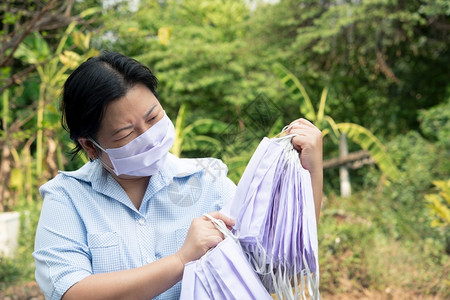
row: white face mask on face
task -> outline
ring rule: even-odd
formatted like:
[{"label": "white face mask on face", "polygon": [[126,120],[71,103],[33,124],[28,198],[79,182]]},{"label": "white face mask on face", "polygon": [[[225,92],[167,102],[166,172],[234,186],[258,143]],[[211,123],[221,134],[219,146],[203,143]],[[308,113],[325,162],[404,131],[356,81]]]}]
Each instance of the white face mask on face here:
[{"label": "white face mask on face", "polygon": [[108,168],[117,175],[144,176],[150,176],[156,174],[163,164],[169,151],[173,144],[175,135],[175,130],[173,124],[165,113],[164,117],[142,134],[134,139],[130,142],[122,147],[105,149],[92,139],[91,140],[98,148],[107,153],[114,169]]}]

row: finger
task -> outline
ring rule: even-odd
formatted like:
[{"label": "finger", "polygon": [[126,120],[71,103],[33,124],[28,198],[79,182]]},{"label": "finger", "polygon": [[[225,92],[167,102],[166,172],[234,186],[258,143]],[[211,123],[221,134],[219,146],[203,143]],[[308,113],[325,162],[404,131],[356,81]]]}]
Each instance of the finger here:
[{"label": "finger", "polygon": [[299,124],[297,123],[291,126],[287,129],[287,132],[291,134],[299,134],[308,132],[312,131],[313,128],[309,126],[304,124]]},{"label": "finger", "polygon": [[209,236],[206,241],[206,247],[211,248],[216,247],[222,240],[223,242],[223,237],[218,235],[211,235],[213,236]]},{"label": "finger", "polygon": [[308,121],[304,119],[301,120],[296,122],[295,122],[290,125],[289,124],[289,129],[292,129],[290,130],[297,128],[307,130],[313,130],[317,128],[315,125]]},{"label": "finger", "polygon": [[298,136],[303,136],[312,139],[321,139],[322,137],[322,133],[317,127],[313,126],[312,127],[305,125],[294,125],[290,130],[289,134],[294,134]]},{"label": "finger", "polygon": [[295,124],[302,125],[313,126],[315,125],[308,120],[304,118],[300,118],[296,120],[295,120],[290,123],[289,127],[294,126]]},{"label": "finger", "polygon": [[306,136],[301,135],[297,135],[292,139],[292,143],[295,149],[301,152],[302,151],[306,149],[313,149],[315,148],[315,144],[314,143],[309,136],[305,135]]},{"label": "finger", "polygon": [[298,141],[293,139],[292,142],[293,147],[298,151],[301,152],[303,148],[302,147],[302,146]]},{"label": "finger", "polygon": [[300,119],[297,119],[293,121],[288,125],[289,127],[293,126],[293,125],[298,123],[299,125],[302,118],[298,118]]},{"label": "finger", "polygon": [[228,226],[234,226],[235,224],[235,220],[217,211],[213,212],[208,214],[217,219],[223,220],[222,221]]},{"label": "finger", "polygon": [[208,229],[203,231],[204,237],[207,239],[213,236],[218,236],[223,239],[224,237],[223,233],[215,227],[212,229]]},{"label": "finger", "polygon": [[299,136],[305,138],[310,138],[314,136],[314,133],[311,131],[306,129],[296,128],[294,129],[293,129],[288,133],[296,135],[293,137],[297,137]]},{"label": "finger", "polygon": [[307,135],[296,135],[292,140],[293,145],[302,148],[300,149],[306,148],[313,147],[313,144],[310,137]]},{"label": "finger", "polygon": [[[208,228],[214,228],[214,224],[212,223],[210,219],[204,216],[194,219],[192,223],[197,225],[194,226],[206,226]],[[192,224],[191,225],[192,227]]]}]

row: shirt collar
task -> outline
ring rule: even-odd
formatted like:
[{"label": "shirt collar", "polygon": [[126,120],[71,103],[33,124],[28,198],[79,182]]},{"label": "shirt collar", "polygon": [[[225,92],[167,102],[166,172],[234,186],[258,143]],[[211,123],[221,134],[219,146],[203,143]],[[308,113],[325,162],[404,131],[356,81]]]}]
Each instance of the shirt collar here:
[{"label": "shirt collar", "polygon": [[[98,192],[110,197],[113,199],[117,199],[132,209],[136,210],[123,189],[120,185],[107,170],[104,169],[99,159],[87,163],[82,167],[75,171],[59,171],[64,175],[84,181],[91,184],[92,188]],[[144,198],[144,203],[146,199],[150,199],[160,190],[172,183],[174,178],[178,177],[179,178],[189,176],[201,171],[204,169],[197,159],[181,159],[170,153],[169,153],[164,164],[159,171],[155,175],[151,176]]]},{"label": "shirt collar", "polygon": [[171,153],[169,153],[167,157],[166,162],[160,171],[164,176],[171,178],[177,177],[179,178],[189,176],[195,174],[203,169],[202,165],[198,163],[197,159],[181,159]]},{"label": "shirt collar", "polygon": [[[181,159],[174,155],[169,153],[164,164],[158,172],[163,178],[170,179],[177,177],[179,178],[189,176],[201,171],[204,167],[195,159]],[[64,175],[88,182],[99,182],[106,183],[106,177],[113,177],[103,167],[98,159],[97,159],[87,163],[79,169],[74,171],[59,171]]]}]

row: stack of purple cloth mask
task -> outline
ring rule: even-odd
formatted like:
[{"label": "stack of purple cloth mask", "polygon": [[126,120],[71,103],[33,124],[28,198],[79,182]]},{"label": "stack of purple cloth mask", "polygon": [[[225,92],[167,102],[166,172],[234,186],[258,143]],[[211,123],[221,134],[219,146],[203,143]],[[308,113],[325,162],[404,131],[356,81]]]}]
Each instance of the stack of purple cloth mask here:
[{"label": "stack of purple cloth mask", "polygon": [[235,235],[239,237],[240,244],[254,269],[261,279],[263,284],[270,293],[275,293],[279,299],[297,299],[301,296],[305,298],[306,284],[311,299],[320,299],[317,231],[314,202],[310,174],[302,166],[299,159],[299,154],[294,148],[291,142],[293,135],[272,139],[264,138],[259,145],[252,157],[238,185],[234,199],[225,205],[220,212],[235,219],[236,223],[233,231]]},{"label": "stack of purple cloth mask", "polygon": [[239,243],[238,239],[226,226],[222,221],[213,218],[207,214],[205,214],[225,236],[224,240],[198,260],[186,264],[183,276],[182,287],[180,297],[181,300],[204,300],[208,299],[223,300],[272,300],[272,298],[263,285],[260,279],[257,275],[248,261]]}]

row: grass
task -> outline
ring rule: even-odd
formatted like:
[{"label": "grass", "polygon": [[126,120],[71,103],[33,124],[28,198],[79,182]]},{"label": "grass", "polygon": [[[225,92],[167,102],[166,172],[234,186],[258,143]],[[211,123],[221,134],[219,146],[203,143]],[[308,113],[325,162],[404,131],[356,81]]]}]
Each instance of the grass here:
[{"label": "grass", "polygon": [[[334,296],[345,294],[352,294],[366,297],[368,292],[375,293],[383,299],[390,298],[388,294],[397,293],[407,291],[411,297],[435,297],[434,299],[450,299],[450,258],[445,252],[445,245],[441,240],[424,236],[401,236],[395,229],[398,221],[395,213],[382,201],[370,201],[361,193],[347,199],[332,196],[325,204],[319,226],[319,251],[321,274],[321,290],[325,295]],[[430,226],[425,221],[422,226]]]}]

